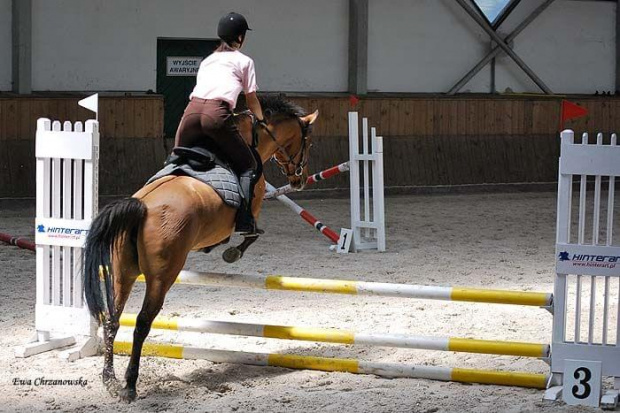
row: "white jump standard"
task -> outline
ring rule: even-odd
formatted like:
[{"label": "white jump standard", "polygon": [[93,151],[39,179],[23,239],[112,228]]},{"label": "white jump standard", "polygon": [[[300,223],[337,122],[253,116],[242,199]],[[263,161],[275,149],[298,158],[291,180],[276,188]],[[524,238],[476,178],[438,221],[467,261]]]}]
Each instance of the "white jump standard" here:
[{"label": "white jump standard", "polygon": [[[383,138],[377,135],[374,127],[369,130],[367,117],[362,119],[362,144],[360,153],[359,134],[359,124],[357,112],[349,112],[348,122],[349,126],[350,178],[351,218],[351,226],[354,242],[353,250],[370,250],[385,251],[386,247],[385,230],[385,217],[383,151]],[[362,185],[359,184],[362,177]],[[370,201],[372,197],[372,205]]]},{"label": "white jump standard", "polygon": [[[383,144],[382,137],[377,137],[375,127],[369,130],[367,117],[362,119],[362,142],[360,151],[359,123],[357,112],[349,112],[349,152],[350,160],[310,176],[306,182],[307,186],[345,172],[350,172],[351,227],[353,236],[352,251],[363,250],[385,251],[385,220],[383,166]],[[307,211],[284,195],[294,191],[288,184],[277,189],[267,183],[267,192],[263,198],[268,199],[276,199],[283,203],[337,245],[340,238],[337,234]]]},{"label": "white jump standard", "polygon": [[36,312],[35,323],[36,335],[32,343],[16,348],[15,353],[17,357],[27,357],[47,351],[78,344],[75,348],[62,353],[60,356],[71,360],[96,354],[98,349],[96,336],[97,324],[91,318],[83,297],[81,270],[82,246],[92,219],[97,213],[98,197],[99,126],[96,120],[88,120],[85,126],[80,122],[75,123],[54,121],[39,119],[37,123],[36,148],[37,197],[36,202]]},{"label": "white jump standard", "polygon": [[[609,145],[603,145],[603,135],[598,133],[596,144],[589,144],[587,134],[583,135],[580,143],[575,143],[573,131],[567,130],[561,133],[561,154],[559,168],[556,255],[556,275],[554,285],[554,314],[551,371],[556,381],[572,380],[573,371],[565,371],[568,359],[583,362],[583,370],[587,369],[592,375],[588,362],[599,363],[602,376],[614,377],[614,389],[601,397],[596,392],[596,377],[571,385],[553,387],[545,394],[545,398],[555,400],[561,396],[570,404],[586,394],[581,391],[591,389],[592,405],[598,405],[599,398],[603,407],[615,407],[618,402],[620,383],[620,284],[620,245],[613,240],[614,226],[616,176],[620,176],[620,148],[617,144],[617,137],[613,133]],[[586,239],[586,230],[587,186],[587,176],[595,176],[592,209],[592,239]],[[604,222],[605,240],[600,239],[601,228],[602,182],[604,177],[607,181],[607,216]],[[573,181],[576,176],[580,181],[578,214],[572,214]],[[610,294],[610,286],[613,278],[619,286],[615,301]],[[597,302],[603,304],[602,323],[597,322]],[[617,310],[615,326],[610,325],[611,309]],[[571,228],[575,223],[577,228],[577,237],[571,236]],[[604,286],[602,293],[597,290],[597,281],[602,281]],[[568,327],[568,318],[575,320],[572,332]],[[589,292],[581,287],[589,280]],[[587,300],[590,304],[587,310],[581,303]],[[574,302],[568,299],[574,295]],[[588,333],[582,335],[582,328]]]}]

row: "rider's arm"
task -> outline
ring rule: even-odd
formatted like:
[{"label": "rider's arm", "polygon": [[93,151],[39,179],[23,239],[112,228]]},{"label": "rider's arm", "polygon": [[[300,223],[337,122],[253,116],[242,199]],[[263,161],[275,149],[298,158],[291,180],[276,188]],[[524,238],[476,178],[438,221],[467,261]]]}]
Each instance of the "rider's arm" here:
[{"label": "rider's arm", "polygon": [[256,92],[254,92],[246,94],[246,102],[248,107],[258,120],[264,120],[264,116],[262,110],[259,100],[258,100]]},{"label": "rider's arm", "polygon": [[256,77],[253,60],[247,57],[247,62],[243,69],[243,88],[246,98],[246,103],[248,107],[255,116],[257,120],[264,120],[264,117],[261,106],[256,94],[258,88],[256,82]]}]

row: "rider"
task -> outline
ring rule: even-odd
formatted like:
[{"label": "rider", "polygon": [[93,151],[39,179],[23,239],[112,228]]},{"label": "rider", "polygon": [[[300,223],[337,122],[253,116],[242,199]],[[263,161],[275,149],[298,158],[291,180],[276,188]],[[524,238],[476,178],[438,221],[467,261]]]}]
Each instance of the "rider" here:
[{"label": "rider", "polygon": [[245,18],[240,14],[232,12],[220,18],[217,35],[222,41],[214,53],[201,62],[197,75],[197,83],[190,96],[190,102],[185,110],[175,137],[175,147],[208,147],[205,137],[209,139],[227,156],[239,178],[241,188],[245,201],[239,209],[236,224],[236,231],[248,236],[257,234],[256,222],[251,209],[254,186],[259,177],[258,172],[259,162],[235,125],[232,111],[235,107],[240,91],[244,92],[248,107],[254,115],[257,122],[264,124],[263,111],[256,95],[257,86],[253,60],[239,51],[244,43],[246,31],[251,30]]}]

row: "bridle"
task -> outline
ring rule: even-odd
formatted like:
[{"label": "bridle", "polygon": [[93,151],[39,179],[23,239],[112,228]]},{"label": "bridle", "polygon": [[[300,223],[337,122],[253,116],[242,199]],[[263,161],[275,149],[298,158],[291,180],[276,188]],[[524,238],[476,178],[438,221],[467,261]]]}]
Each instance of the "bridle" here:
[{"label": "bridle", "polygon": [[[301,177],[304,169],[308,163],[309,154],[309,150],[312,145],[308,143],[308,137],[310,129],[310,125],[303,122],[298,118],[296,118],[301,130],[302,141],[299,149],[294,155],[290,155],[284,146],[279,143],[276,137],[266,124],[260,124],[256,122],[256,118],[252,112],[248,111],[243,113],[250,115],[252,119],[252,147],[256,149],[258,142],[258,128],[262,127],[278,148],[276,152],[281,154],[286,160],[284,163],[279,161],[275,153],[270,159],[277,165],[280,170],[287,178],[292,176]],[[294,173],[287,172],[292,165]],[[298,163],[294,160],[299,157]]]}]

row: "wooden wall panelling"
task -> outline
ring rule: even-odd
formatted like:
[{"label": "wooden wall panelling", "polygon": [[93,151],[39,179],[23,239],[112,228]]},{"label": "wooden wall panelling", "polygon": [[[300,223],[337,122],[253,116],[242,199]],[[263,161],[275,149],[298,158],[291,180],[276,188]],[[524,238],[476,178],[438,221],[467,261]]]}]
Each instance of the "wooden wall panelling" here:
[{"label": "wooden wall panelling", "polygon": [[164,133],[163,131],[164,127],[164,104],[163,99],[157,99],[154,106],[154,111],[153,115],[154,121],[154,137],[158,138],[162,138]]},{"label": "wooden wall panelling", "polygon": [[451,165],[457,165],[459,168],[454,168],[448,167],[448,176],[449,184],[452,185],[458,183],[464,172],[463,158],[461,155],[464,151],[461,149],[463,140],[459,139],[458,118],[458,101],[452,101],[448,107],[448,111],[450,119],[449,132],[445,139],[448,153],[448,157]]},{"label": "wooden wall panelling", "polygon": [[32,105],[30,99],[20,99],[17,103],[18,129],[19,131],[17,135],[17,139],[26,140],[31,139],[34,135],[33,131],[34,129],[33,122],[31,122],[31,111]]},{"label": "wooden wall panelling", "polygon": [[0,140],[8,140],[7,132],[8,124],[7,126],[8,118],[8,103],[9,101],[4,99],[0,99]]},{"label": "wooden wall panelling", "polygon": [[147,137],[151,128],[146,122],[146,114],[147,110],[146,103],[143,99],[137,99],[133,101],[133,130],[132,137],[140,137],[142,138]]},{"label": "wooden wall panelling", "polygon": [[19,116],[17,110],[17,100],[10,100],[5,104],[6,114],[6,124],[5,135],[7,139],[17,139],[19,131]]},{"label": "wooden wall panelling", "polygon": [[[13,179],[12,176],[12,170],[10,166],[9,159],[11,147],[10,146],[11,141],[4,139],[0,139],[0,197],[6,197],[11,196],[11,192]],[[0,105],[2,104],[0,101]]]},{"label": "wooden wall panelling", "polygon": [[36,123],[39,118],[48,118],[49,120],[50,114],[50,101],[46,99],[35,98],[32,102],[32,116],[29,117],[29,121],[33,124],[35,129],[36,134]]},{"label": "wooden wall panelling", "polygon": [[35,177],[34,146],[32,140],[18,139],[14,139],[7,142],[9,151],[8,162],[11,173],[12,182],[9,196],[20,197],[24,197],[35,193]]},{"label": "wooden wall panelling", "polygon": [[[411,167],[411,176],[410,185],[420,185],[421,183],[426,181],[426,170],[421,154],[422,149],[421,140],[424,137],[418,136],[412,136],[410,137],[405,136],[401,137],[396,137],[392,139],[402,139],[408,141],[410,150],[409,155],[409,159],[408,161]],[[385,142],[384,149],[384,158],[388,150],[391,140]],[[389,163],[389,160],[385,160],[385,164]]]},{"label": "wooden wall panelling", "polygon": [[407,105],[400,99],[395,99],[390,102],[390,121],[391,131],[392,131],[389,135],[383,131],[377,130],[378,136],[402,136],[406,134],[406,132],[404,129],[404,120],[407,115]]},{"label": "wooden wall panelling", "polygon": [[370,127],[374,126],[379,133],[383,133],[388,136],[393,135],[392,130],[392,126],[390,120],[390,114],[391,108],[389,99],[382,99],[377,102],[379,105],[380,110],[379,115],[379,119],[375,123],[369,124],[369,128]]}]

